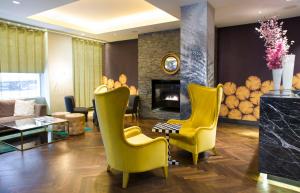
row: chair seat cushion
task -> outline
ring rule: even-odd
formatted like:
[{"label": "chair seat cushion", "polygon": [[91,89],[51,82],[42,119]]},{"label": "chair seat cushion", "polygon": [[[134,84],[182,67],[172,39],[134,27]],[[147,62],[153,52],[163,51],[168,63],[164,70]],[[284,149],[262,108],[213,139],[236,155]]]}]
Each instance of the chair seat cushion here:
[{"label": "chair seat cushion", "polygon": [[82,107],[75,107],[74,110],[75,113],[80,113],[87,114],[88,112],[88,108]]},{"label": "chair seat cushion", "polygon": [[152,141],[153,139],[143,134],[138,134],[138,135],[125,139],[130,143],[136,145],[142,144]]},{"label": "chair seat cushion", "polygon": [[176,140],[179,140],[189,144],[193,144],[192,145],[196,143],[195,137],[196,133],[196,129],[192,127],[184,127],[180,129],[179,134],[170,134],[170,137]]}]

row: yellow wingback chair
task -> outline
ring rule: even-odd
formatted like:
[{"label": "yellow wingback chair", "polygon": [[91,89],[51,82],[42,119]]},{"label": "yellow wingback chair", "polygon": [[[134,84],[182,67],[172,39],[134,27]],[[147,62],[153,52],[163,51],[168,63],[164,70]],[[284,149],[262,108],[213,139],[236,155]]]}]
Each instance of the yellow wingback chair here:
[{"label": "yellow wingback chair", "polygon": [[139,127],[135,126],[124,129],[124,116],[129,96],[129,89],[125,87],[121,87],[114,90],[103,93],[99,93],[95,95],[96,106],[102,139],[104,144],[105,151],[108,164],[108,171],[112,168],[123,172],[123,182],[122,187],[126,189],[129,178],[129,173],[134,173],[148,171],[157,168],[163,168],[164,176],[167,177],[168,171],[168,145],[166,139],[162,137],[158,137],[154,139],[148,137],[142,133]]},{"label": "yellow wingback chair", "polygon": [[198,159],[198,153],[206,151],[211,150],[216,153],[215,149],[216,133],[218,119],[222,96],[223,94],[223,87],[220,83],[216,88],[211,88],[205,87],[194,83],[188,84],[188,91],[190,99],[191,105],[191,113],[190,117],[186,120],[169,120],[168,123],[173,124],[181,124],[182,126],[178,134],[170,134],[170,144],[174,145],[187,151],[193,153],[193,162],[196,166]]},{"label": "yellow wingback chair", "polygon": [[108,89],[107,85],[103,84],[99,86],[94,90],[94,94],[103,93],[108,91]]}]

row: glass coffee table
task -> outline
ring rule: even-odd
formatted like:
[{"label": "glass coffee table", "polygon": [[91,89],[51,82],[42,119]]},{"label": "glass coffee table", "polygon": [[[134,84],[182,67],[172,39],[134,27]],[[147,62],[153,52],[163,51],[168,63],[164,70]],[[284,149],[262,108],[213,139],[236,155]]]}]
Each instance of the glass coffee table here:
[{"label": "glass coffee table", "polygon": [[[0,124],[0,125],[16,130],[16,133],[11,135],[6,139],[1,141],[21,151],[29,149],[43,145],[52,143],[61,140],[66,139],[69,135],[69,124],[67,120],[48,116],[42,116],[44,117],[31,118],[27,118],[13,121]],[[64,130],[60,131],[56,131],[51,128],[55,125],[63,125]]]}]

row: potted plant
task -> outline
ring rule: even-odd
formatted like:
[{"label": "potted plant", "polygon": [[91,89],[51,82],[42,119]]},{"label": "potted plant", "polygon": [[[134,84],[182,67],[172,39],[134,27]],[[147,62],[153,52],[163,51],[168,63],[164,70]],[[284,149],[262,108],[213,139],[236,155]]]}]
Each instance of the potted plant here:
[{"label": "potted plant", "polygon": [[255,29],[260,33],[260,38],[264,39],[264,45],[266,49],[265,53],[266,55],[266,60],[268,68],[273,71],[272,72],[275,92],[279,93],[281,81],[281,77],[283,80],[283,85],[284,93],[290,93],[292,88],[292,82],[294,67],[295,55],[289,53],[290,46],[295,42],[293,41],[289,42],[287,36],[286,37],[287,30],[283,30],[283,22],[278,23],[277,17],[273,17],[265,21],[259,21],[260,27]]}]

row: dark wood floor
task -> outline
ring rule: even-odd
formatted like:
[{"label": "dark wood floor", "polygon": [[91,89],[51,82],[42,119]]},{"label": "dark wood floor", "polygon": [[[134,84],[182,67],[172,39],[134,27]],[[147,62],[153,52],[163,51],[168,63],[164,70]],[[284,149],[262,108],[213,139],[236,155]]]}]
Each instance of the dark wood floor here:
[{"label": "dark wood floor", "polygon": [[[105,172],[107,167],[103,145],[102,145],[100,133],[95,131],[85,133],[85,135],[74,137],[64,141],[26,151],[23,154],[17,151],[0,155],[0,193],[97,193],[121,193],[125,192],[144,193],[161,193],[165,192],[180,193],[247,193],[264,192],[285,193],[293,191],[270,185],[263,184],[256,181],[257,175],[258,128],[228,124],[220,124],[218,129],[217,138],[217,148],[219,152],[219,156],[210,156],[206,153],[196,167],[192,165],[192,155],[174,147],[172,149],[172,155],[181,162],[180,166],[171,166],[169,169],[169,178],[165,181],[161,170],[155,170],[130,176],[129,184],[127,189],[121,189],[122,174],[116,170],[111,173]],[[154,137],[159,135],[151,133],[151,127],[158,121],[154,120],[140,120],[138,123],[134,122],[129,118],[126,122],[126,126],[139,124],[145,133]]]}]

